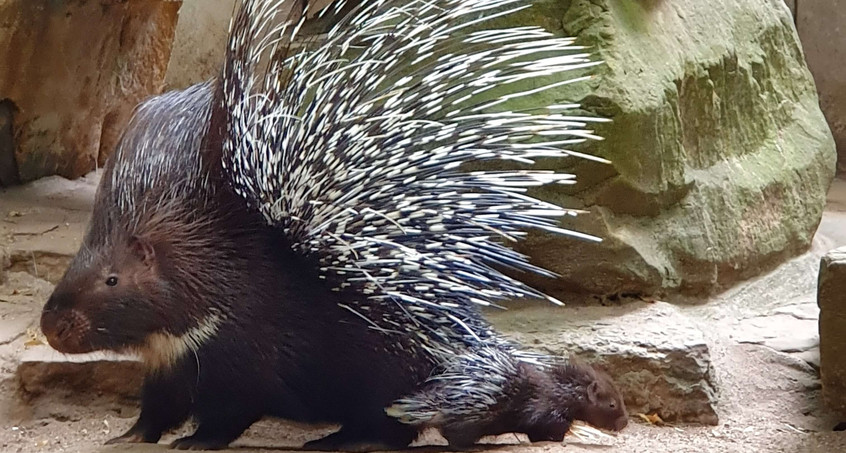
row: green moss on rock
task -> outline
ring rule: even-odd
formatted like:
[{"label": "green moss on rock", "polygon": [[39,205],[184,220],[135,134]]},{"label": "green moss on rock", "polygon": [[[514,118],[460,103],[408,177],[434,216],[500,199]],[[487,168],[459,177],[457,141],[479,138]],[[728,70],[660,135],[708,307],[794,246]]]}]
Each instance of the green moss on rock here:
[{"label": "green moss on rock", "polygon": [[549,0],[508,19],[512,25],[531,23],[553,27],[560,32],[577,36],[579,43],[589,47],[605,64],[593,72],[598,76],[589,82],[564,87],[506,106],[511,109],[562,101],[580,102],[586,111],[613,119],[595,128],[606,139],[578,148],[611,159],[613,166],[563,159],[542,161],[539,166],[577,172],[577,186],[539,188],[533,193],[547,200],[589,209],[590,213],[564,224],[606,238],[601,245],[537,233],[519,247],[537,262],[563,275],[561,279],[532,282],[559,296],[574,290],[598,293],[710,293],[760,273],[806,250],[818,225],[836,161],[832,135],[820,111],[818,97],[787,10],[777,3],[748,0],[689,1]]}]

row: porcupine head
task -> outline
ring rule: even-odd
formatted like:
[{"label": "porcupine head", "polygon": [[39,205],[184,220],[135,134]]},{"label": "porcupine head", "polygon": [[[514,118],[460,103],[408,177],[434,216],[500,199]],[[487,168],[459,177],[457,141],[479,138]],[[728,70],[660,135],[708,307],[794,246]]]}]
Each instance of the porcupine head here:
[{"label": "porcupine head", "polygon": [[578,394],[575,399],[577,402],[574,408],[574,419],[583,421],[596,428],[613,431],[619,431],[625,428],[629,422],[623,398],[610,376],[602,369],[587,363],[571,355],[568,364],[555,366],[549,371],[553,382],[552,399],[566,405],[573,401],[574,392]]},{"label": "porcupine head", "polygon": [[[205,208],[213,199],[208,178],[200,177],[203,166],[198,150],[206,117],[203,106],[208,104],[209,87],[201,86],[180,94],[160,96],[141,105],[127,127],[116,150],[109,159],[96,194],[92,218],[80,249],[44,307],[40,325],[52,347],[63,353],[83,353],[98,350],[140,353],[149,364],[165,361],[184,352],[188,340],[198,343],[215,329],[214,308],[203,305],[201,275],[193,269],[210,258],[207,253],[225,253],[227,241],[215,234],[214,221]],[[174,109],[172,103],[186,103],[186,109]],[[185,294],[196,294],[192,301],[185,302]]]}]

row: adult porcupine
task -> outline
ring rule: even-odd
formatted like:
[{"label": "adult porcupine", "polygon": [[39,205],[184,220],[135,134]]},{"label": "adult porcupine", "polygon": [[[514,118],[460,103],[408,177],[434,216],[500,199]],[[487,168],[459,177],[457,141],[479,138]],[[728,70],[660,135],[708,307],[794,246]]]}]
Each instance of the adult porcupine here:
[{"label": "adult porcupine", "polygon": [[93,217],[81,248],[44,308],[41,325],[51,345],[62,352],[77,353],[103,349],[139,352],[149,369],[144,384],[141,415],[135,425],[115,442],[156,442],[165,431],[194,416],[200,424],[194,435],[175,441],[172,446],[185,449],[224,447],[261,416],[272,415],[301,421],[342,423],[345,431],[314,446],[354,448],[356,442],[378,442],[385,447],[404,447],[416,437],[417,428],[400,424],[383,413],[393,399],[413,390],[431,370],[431,365],[405,353],[407,341],[386,342],[383,334],[368,328],[360,318],[335,306],[342,301],[338,294],[321,287],[314,268],[286,251],[286,244],[220,180],[220,160],[213,151],[200,148],[208,123],[212,84],[203,84],[181,92],[173,92],[145,102],[135,114],[107,166],[96,197]]},{"label": "adult porcupine", "polygon": [[[568,39],[557,38],[536,27],[472,31],[476,15],[500,16],[529,6],[510,0],[445,0],[437,1],[371,1],[338,24],[320,49],[276,61],[265,72],[258,69],[262,47],[253,43],[266,41],[272,15],[255,12],[240,16],[237,25],[257,33],[233,35],[224,72],[224,94],[218,122],[231,135],[224,134],[224,161],[239,193],[264,214],[269,223],[282,229],[300,254],[318,259],[323,276],[336,283],[335,290],[368,295],[368,299],[352,298],[346,305],[383,331],[413,330],[421,339],[419,348],[436,357],[435,363],[457,363],[453,357],[498,357],[503,377],[510,370],[527,371],[517,360],[549,366],[554,358],[525,353],[497,336],[476,311],[475,304],[489,305],[502,298],[543,295],[491,268],[492,264],[545,274],[522,257],[491,239],[520,237],[527,226],[576,235],[557,227],[554,218],[570,212],[524,195],[525,187],[551,182],[570,182],[572,175],[528,171],[456,173],[457,165],[473,160],[504,159],[525,162],[535,158],[576,154],[561,147],[595,137],[581,128],[589,118],[563,116],[559,111],[575,105],[540,106],[518,112],[495,110],[501,103],[580,79],[562,79],[500,97],[485,96],[490,89],[593,65]],[[473,408],[490,408],[489,402],[507,399],[502,387],[489,385],[458,400],[457,407],[440,409],[465,416]],[[574,379],[559,366],[549,373],[538,369],[538,373],[563,386],[574,385]],[[420,422],[419,412],[403,414],[402,409],[414,407],[414,396],[392,409],[396,416]],[[438,377],[419,396],[431,396],[441,390],[453,397],[460,393],[444,387]],[[250,96],[246,94],[272,92],[282,78],[290,96]],[[584,379],[585,383],[601,383],[619,400],[613,385],[604,378]],[[535,135],[556,136],[556,141],[532,142]],[[377,305],[389,311],[385,318],[370,312]],[[486,421],[489,410],[470,416]],[[590,366],[567,367],[589,373]],[[474,365],[455,365],[452,369],[470,369]],[[621,409],[608,416],[620,417]],[[477,350],[480,344],[493,350]]]},{"label": "adult porcupine", "polygon": [[[42,325],[53,347],[69,353],[97,349],[138,350],[149,365],[139,422],[119,440],[154,441],[166,430],[193,414],[201,424],[193,436],[175,442],[180,448],[225,446],[263,413],[301,420],[341,422],[343,429],[316,446],[336,448],[362,442],[378,442],[391,447],[406,446],[417,432],[386,417],[382,410],[394,399],[411,393],[436,363],[467,344],[499,344],[499,340],[468,303],[483,303],[510,296],[536,293],[488,267],[495,262],[540,272],[519,255],[488,240],[490,234],[518,235],[528,225],[559,231],[548,217],[568,212],[522,195],[522,186],[568,180],[568,176],[526,172],[461,174],[452,171],[459,163],[476,158],[527,158],[567,154],[548,144],[520,143],[531,132],[569,134],[579,139],[590,134],[570,127],[581,123],[557,114],[451,114],[454,126],[433,130],[437,103],[450,107],[450,98],[428,98],[417,85],[419,105],[404,104],[378,85],[390,80],[394,66],[372,66],[374,56],[405,58],[402,48],[388,47],[343,61],[343,47],[360,38],[372,43],[410,43],[403,24],[382,25],[414,12],[413,24],[434,26],[463,16],[490,15],[509,1],[443,1],[458,9],[430,11],[437,3],[370,2],[329,34],[327,44],[286,59],[275,54],[258,91],[253,89],[264,21],[277,2],[245,2],[233,26],[232,47],[221,82],[157,98],[141,107],[107,168],[84,245],[46,305]],[[501,30],[502,45],[488,53],[478,52],[448,62],[450,67],[508,64],[536,51],[561,51],[571,45],[534,29]],[[493,86],[586,64],[582,57],[556,56],[490,74],[467,72],[461,85],[472,87],[487,80]],[[274,228],[268,227],[233,194],[218,167],[224,162],[237,192],[257,206]],[[435,45],[456,30],[418,32],[420,49]],[[463,38],[474,45],[493,40],[493,35],[475,31]],[[435,60],[415,69],[436,75],[444,70]],[[458,100],[469,94],[455,85],[449,95]],[[210,126],[208,108],[211,90],[224,97],[212,102]],[[337,294],[318,284],[320,277],[329,279]],[[365,79],[360,71],[375,71],[385,78]],[[398,114],[401,123],[383,120],[386,113]],[[399,137],[385,128],[406,125]],[[391,82],[409,85],[413,77]],[[330,309],[340,303],[351,311]],[[287,73],[295,65],[307,71]],[[403,109],[384,111],[399,102]]]}]

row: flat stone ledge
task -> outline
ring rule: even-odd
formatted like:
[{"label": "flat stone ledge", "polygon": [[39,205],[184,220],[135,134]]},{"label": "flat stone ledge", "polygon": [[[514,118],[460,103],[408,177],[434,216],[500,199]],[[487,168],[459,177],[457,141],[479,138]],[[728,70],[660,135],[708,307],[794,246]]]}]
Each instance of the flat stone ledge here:
[{"label": "flat stone ledge", "polygon": [[143,364],[136,358],[132,356],[97,352],[88,354],[70,355],[61,354],[48,346],[36,346],[25,351],[21,356],[17,372],[17,376],[22,394],[27,398],[35,398],[49,392],[53,394],[111,396],[131,399],[139,396],[144,374]]}]

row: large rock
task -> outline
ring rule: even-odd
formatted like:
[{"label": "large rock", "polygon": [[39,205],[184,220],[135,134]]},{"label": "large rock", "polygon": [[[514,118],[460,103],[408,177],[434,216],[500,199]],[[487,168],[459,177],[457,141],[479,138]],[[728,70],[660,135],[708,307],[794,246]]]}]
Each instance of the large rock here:
[{"label": "large rock", "polygon": [[617,383],[631,413],[656,413],[666,421],[699,423],[714,425],[719,422],[715,407],[717,403],[717,389],[708,345],[702,332],[676,308],[666,302],[651,303],[632,303],[622,307],[567,307],[531,306],[513,310],[488,313],[488,317],[496,327],[528,348],[565,357],[572,354],[604,367]]},{"label": "large rock", "polygon": [[823,396],[827,404],[840,415],[846,415],[846,297],[846,247],[841,247],[826,254],[821,260],[818,286],[819,324],[820,372],[822,382]]},{"label": "large rock", "polygon": [[680,292],[690,294],[711,293],[758,274],[807,249],[822,214],[826,190],[834,174],[835,149],[787,7],[781,0],[765,2],[755,0],[675,1],[547,0],[522,13],[515,22],[541,24],[575,36],[605,62],[592,82],[557,89],[523,101],[534,103],[582,102],[586,110],[614,119],[595,128],[606,140],[578,148],[611,159],[613,166],[571,159],[542,163],[548,167],[577,173],[580,182],[572,187],[545,187],[534,192],[546,200],[587,209],[589,213],[564,224],[605,238],[601,245],[535,233],[522,247],[536,262],[563,275],[556,281],[536,279],[533,283],[554,294],[583,291],[607,294]]},{"label": "large rock", "polygon": [[0,0],[0,67],[0,100],[9,99],[19,111],[14,116],[16,158],[20,180],[27,181],[53,174],[74,178],[101,166],[106,156],[110,154],[134,106],[142,99],[161,90],[169,58],[180,1],[139,0],[115,2],[94,0],[68,1],[40,0]]}]

